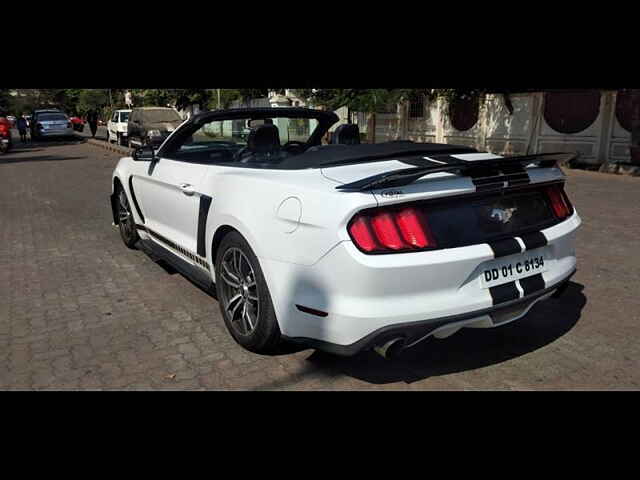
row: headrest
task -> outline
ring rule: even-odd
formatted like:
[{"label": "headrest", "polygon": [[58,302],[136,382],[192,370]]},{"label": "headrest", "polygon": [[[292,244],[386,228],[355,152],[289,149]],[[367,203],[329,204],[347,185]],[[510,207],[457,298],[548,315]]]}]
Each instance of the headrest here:
[{"label": "headrest", "polygon": [[360,135],[358,126],[355,124],[345,124],[338,126],[333,135],[331,143],[333,144],[354,145],[360,144]]},{"label": "headrest", "polygon": [[263,124],[252,129],[249,134],[247,142],[247,149],[252,152],[259,153],[269,153],[277,151],[280,149],[280,141],[278,128],[272,124]]}]

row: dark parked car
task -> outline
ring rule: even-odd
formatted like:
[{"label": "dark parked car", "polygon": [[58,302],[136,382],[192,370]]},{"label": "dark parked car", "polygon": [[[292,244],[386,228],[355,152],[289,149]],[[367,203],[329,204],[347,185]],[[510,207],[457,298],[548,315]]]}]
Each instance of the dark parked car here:
[{"label": "dark parked car", "polygon": [[183,121],[177,111],[171,108],[161,107],[143,107],[139,108],[134,108],[129,116],[127,129],[128,131],[128,145],[131,147],[138,147],[148,145],[158,147]]}]

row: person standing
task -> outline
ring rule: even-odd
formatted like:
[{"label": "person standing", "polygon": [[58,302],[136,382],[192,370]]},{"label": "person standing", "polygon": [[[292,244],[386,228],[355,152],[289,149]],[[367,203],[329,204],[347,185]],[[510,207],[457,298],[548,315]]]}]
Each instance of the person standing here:
[{"label": "person standing", "polygon": [[96,110],[94,109],[93,109],[88,112],[87,117],[87,121],[89,124],[92,136],[92,138],[94,138],[96,134],[98,125],[98,115]]},{"label": "person standing", "polygon": [[27,142],[27,137],[26,137],[28,125],[25,117],[25,113],[22,116],[18,118],[17,123],[17,128],[19,132],[22,144]]}]

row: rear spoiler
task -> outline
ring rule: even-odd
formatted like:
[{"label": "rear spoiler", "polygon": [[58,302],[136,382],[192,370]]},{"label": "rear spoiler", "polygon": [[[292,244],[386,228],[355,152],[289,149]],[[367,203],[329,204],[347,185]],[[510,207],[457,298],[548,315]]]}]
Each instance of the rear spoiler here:
[{"label": "rear spoiler", "polygon": [[455,172],[473,177],[479,180],[485,180],[515,176],[526,175],[525,167],[533,163],[542,168],[548,168],[555,167],[559,164],[570,161],[576,157],[577,153],[544,153],[531,155],[503,157],[484,160],[467,161],[458,159],[449,155],[436,155],[429,157],[418,157],[425,161],[425,166],[421,166],[396,170],[374,175],[351,183],[340,185],[334,188],[343,191],[364,191],[386,187],[396,187],[410,184],[422,177],[429,174],[443,172]]}]

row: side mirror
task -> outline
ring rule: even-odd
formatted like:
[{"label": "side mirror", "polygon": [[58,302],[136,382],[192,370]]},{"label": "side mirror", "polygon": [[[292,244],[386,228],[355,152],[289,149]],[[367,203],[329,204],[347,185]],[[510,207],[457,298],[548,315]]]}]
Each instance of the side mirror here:
[{"label": "side mirror", "polygon": [[157,160],[157,158],[155,155],[155,149],[151,146],[142,146],[144,147],[136,148],[133,153],[132,156],[135,161],[149,161],[153,162]]}]

